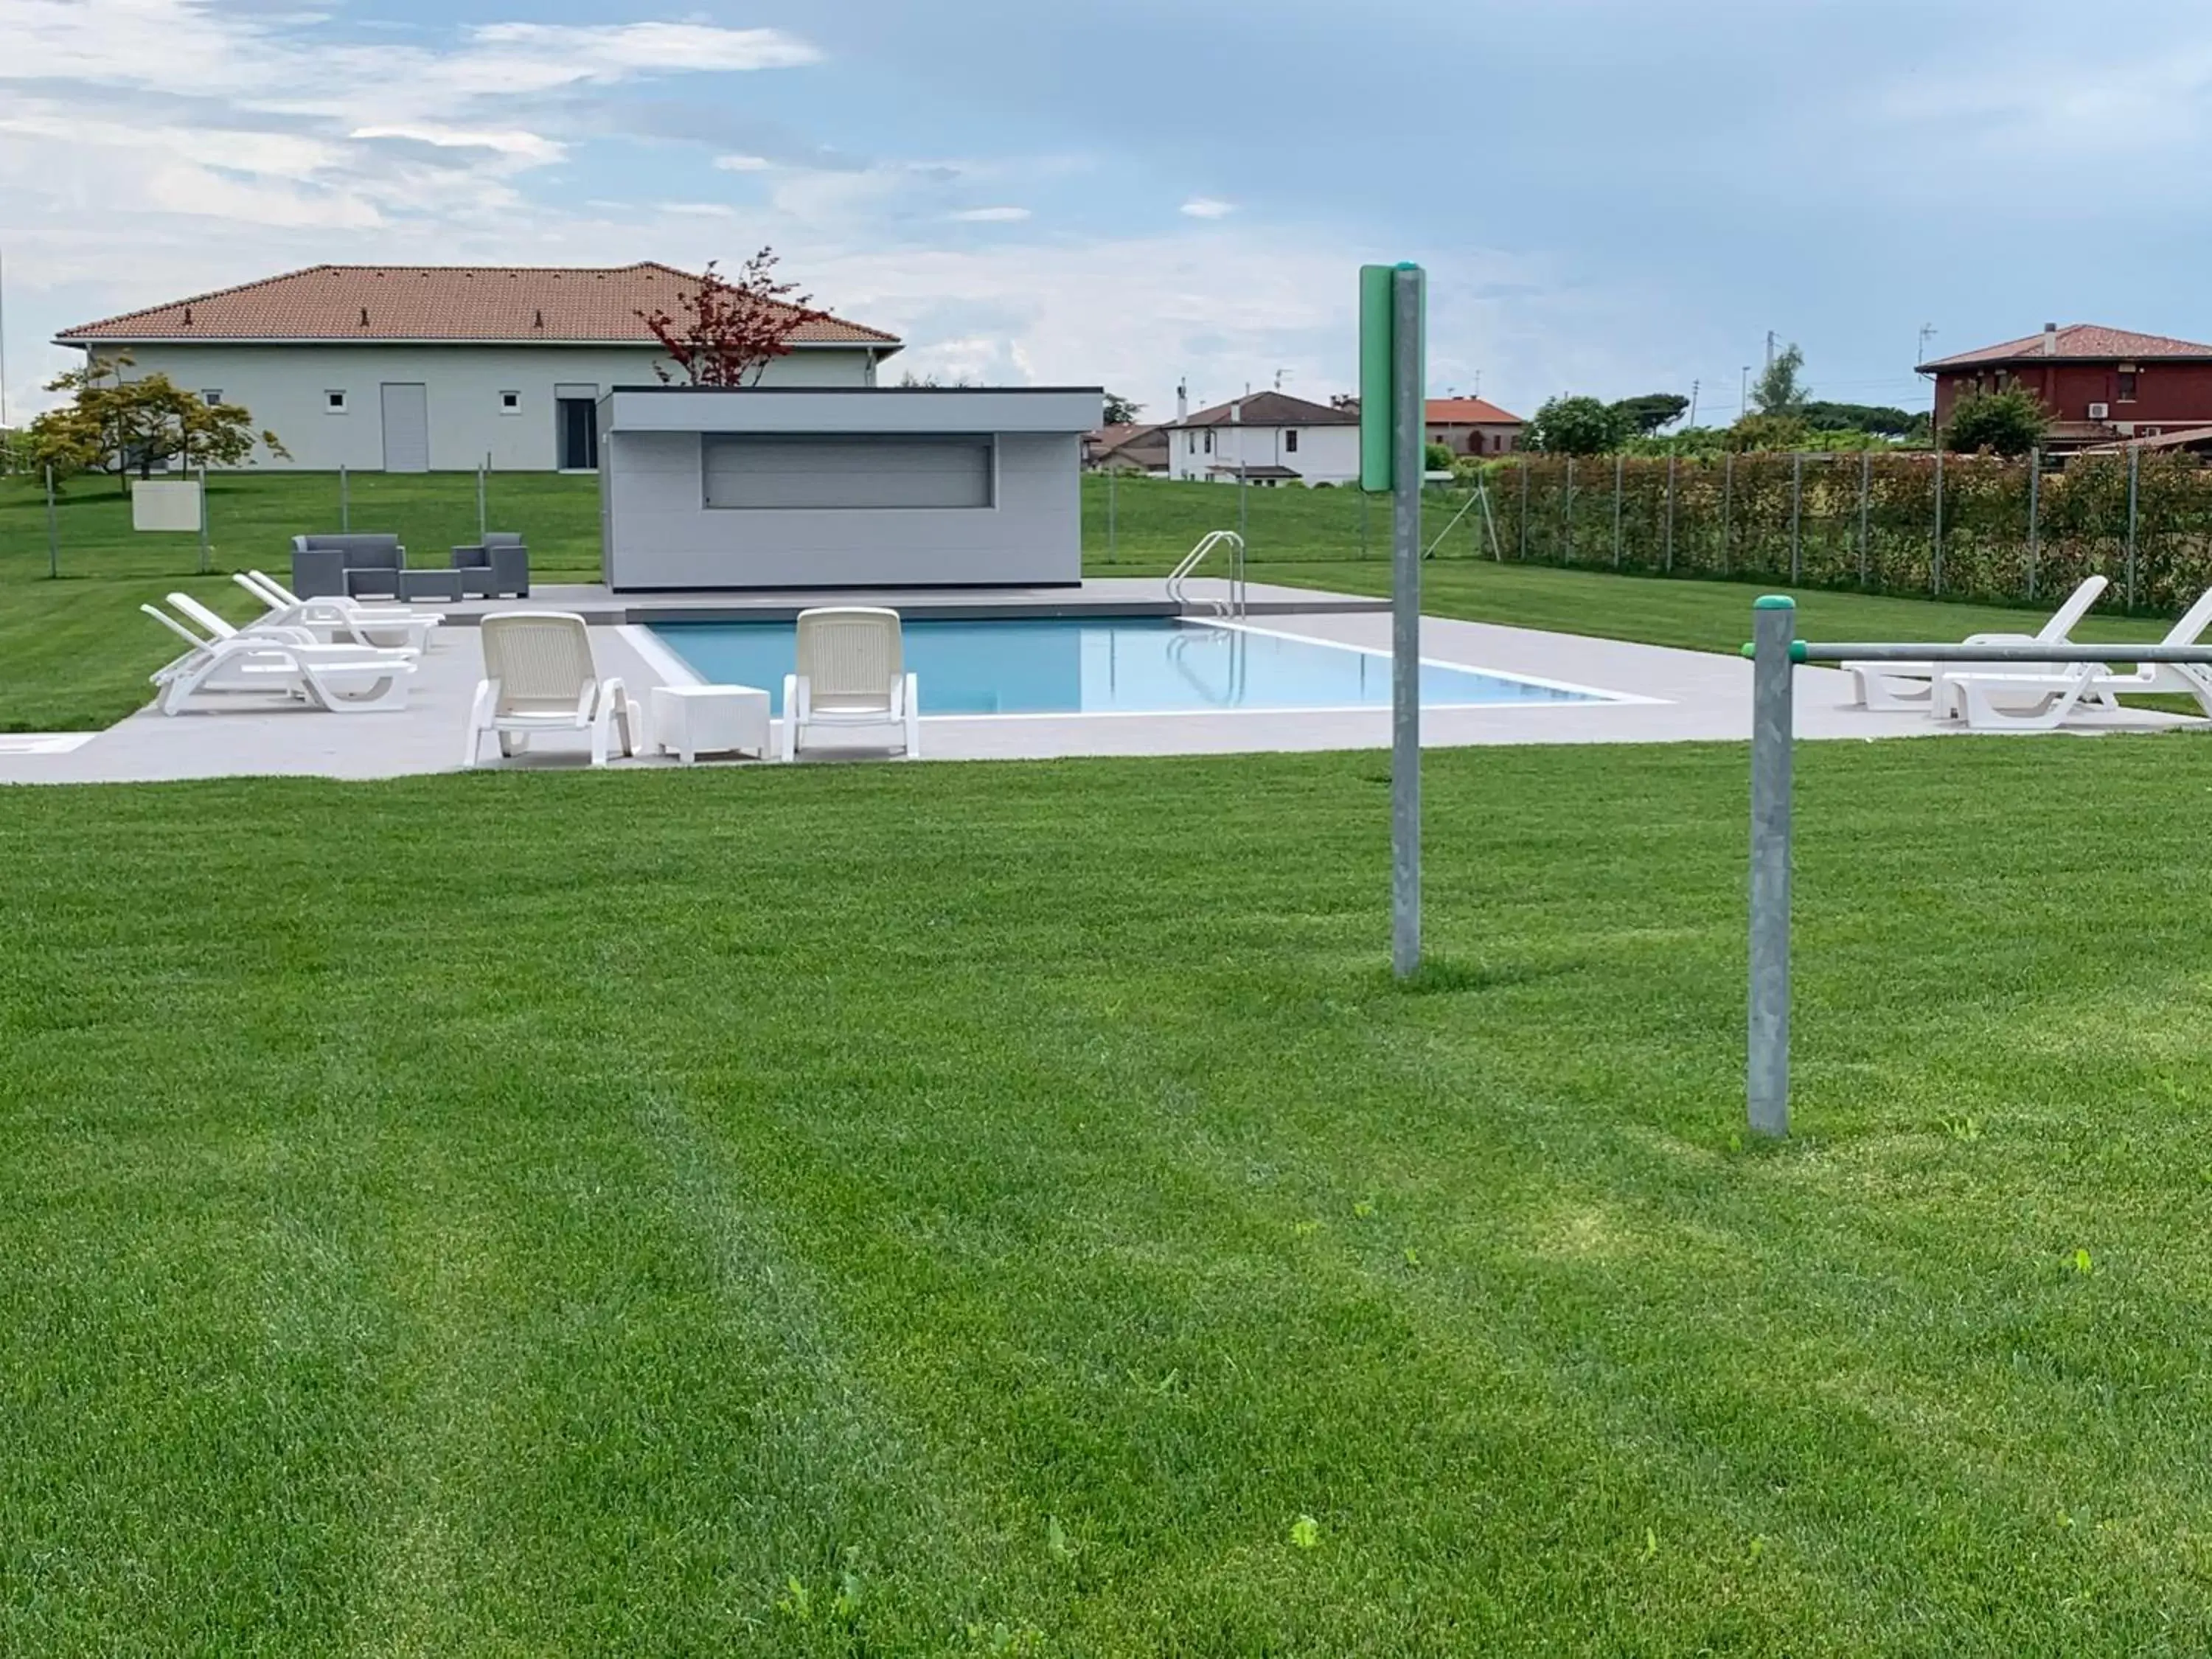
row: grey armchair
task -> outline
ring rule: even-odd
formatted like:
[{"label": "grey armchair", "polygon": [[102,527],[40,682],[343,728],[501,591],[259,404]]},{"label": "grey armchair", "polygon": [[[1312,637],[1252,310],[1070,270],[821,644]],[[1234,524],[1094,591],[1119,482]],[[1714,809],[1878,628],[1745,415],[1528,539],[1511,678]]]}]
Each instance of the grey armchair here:
[{"label": "grey armchair", "polygon": [[405,568],[405,551],[395,533],[343,533],[295,536],[292,544],[292,591],[301,598],[359,597],[370,594],[396,596],[398,592],[398,573]]},{"label": "grey armchair", "polygon": [[482,543],[453,548],[453,568],[460,574],[461,588],[465,596],[489,598],[528,598],[530,585],[528,551],[519,532],[485,532]]}]

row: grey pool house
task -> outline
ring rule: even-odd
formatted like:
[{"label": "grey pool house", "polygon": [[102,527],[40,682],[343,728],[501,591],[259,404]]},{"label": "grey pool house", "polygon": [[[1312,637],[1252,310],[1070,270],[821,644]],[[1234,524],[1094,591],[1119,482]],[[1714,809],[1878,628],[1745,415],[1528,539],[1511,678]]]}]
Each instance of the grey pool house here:
[{"label": "grey pool house", "polygon": [[1078,584],[1081,579],[1080,434],[1099,425],[1103,395],[1098,388],[999,389],[617,386],[599,404],[599,472],[605,581],[617,591]]}]

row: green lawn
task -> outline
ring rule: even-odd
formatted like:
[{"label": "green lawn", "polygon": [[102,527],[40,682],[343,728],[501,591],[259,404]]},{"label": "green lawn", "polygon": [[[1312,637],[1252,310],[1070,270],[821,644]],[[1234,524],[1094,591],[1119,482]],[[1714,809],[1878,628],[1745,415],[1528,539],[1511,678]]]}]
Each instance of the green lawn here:
[{"label": "green lawn", "polygon": [[1384,767],[1365,755],[0,791],[10,949],[0,968],[0,1652],[28,1654],[2197,1655],[2212,1646],[2212,1423],[2203,1324],[2212,1275],[2203,813],[2212,750],[2185,739],[1808,745],[1800,754],[1799,1139],[1771,1152],[1741,1143],[1744,757],[1730,746],[1441,751],[1428,763],[1430,978],[1412,994],[1387,982]]}]

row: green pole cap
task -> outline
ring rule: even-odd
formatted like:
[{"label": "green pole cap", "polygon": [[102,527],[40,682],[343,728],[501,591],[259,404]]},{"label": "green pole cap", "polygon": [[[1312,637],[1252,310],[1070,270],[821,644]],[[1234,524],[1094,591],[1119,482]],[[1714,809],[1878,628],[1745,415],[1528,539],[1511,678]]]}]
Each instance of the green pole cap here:
[{"label": "green pole cap", "polygon": [[1795,608],[1794,599],[1785,595],[1766,595],[1755,599],[1754,610],[1784,610]]},{"label": "green pole cap", "polygon": [[1807,660],[1807,650],[1806,642],[1802,641],[1792,641],[1790,649],[1790,656],[1792,662],[1802,663]]}]

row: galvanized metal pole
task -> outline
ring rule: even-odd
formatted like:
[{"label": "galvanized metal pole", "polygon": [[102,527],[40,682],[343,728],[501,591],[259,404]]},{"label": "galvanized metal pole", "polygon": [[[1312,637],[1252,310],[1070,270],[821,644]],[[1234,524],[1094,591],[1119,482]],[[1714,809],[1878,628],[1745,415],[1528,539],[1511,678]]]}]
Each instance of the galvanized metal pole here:
[{"label": "galvanized metal pole", "polygon": [[1615,494],[1613,519],[1613,562],[1616,570],[1621,567],[1623,554],[1623,502],[1625,483],[1625,454],[1616,453]]},{"label": "galvanized metal pole", "polygon": [[209,509],[206,470],[204,465],[200,469],[198,503],[199,574],[205,575],[210,570],[210,553],[209,538]]},{"label": "galvanized metal pole", "polygon": [[1791,646],[1795,631],[1795,606],[1786,596],[1765,596],[1754,602],[1747,1095],[1749,1127],[1754,1134],[1779,1138],[1788,1133],[1790,1085],[1791,806],[1794,725]]},{"label": "galvanized metal pole", "polygon": [[2029,459],[2029,489],[2027,574],[2027,598],[2032,601],[2036,596],[2039,543],[2039,505],[2040,452],[2039,448],[2031,450]]},{"label": "galvanized metal pole", "polygon": [[1565,489],[1563,499],[1562,520],[1564,538],[1563,562],[1571,565],[1573,559],[1573,529],[1574,457],[1571,454],[1566,458]]},{"label": "galvanized metal pole", "polygon": [[341,465],[338,471],[340,530],[343,533],[349,531],[349,473],[346,465]]},{"label": "galvanized metal pole", "polygon": [[49,463],[45,469],[45,495],[47,537],[49,546],[49,578],[58,578],[58,541],[52,465]]},{"label": "galvanized metal pole", "polygon": [[1936,453],[1933,538],[1931,561],[1931,589],[1933,593],[1940,596],[1942,590],[1943,512],[1944,456],[1940,447]]},{"label": "galvanized metal pole", "polygon": [[1721,561],[1722,573],[1726,575],[1732,567],[1732,494],[1734,453],[1729,451],[1724,456],[1723,488],[1723,511],[1721,532]]},{"label": "galvanized metal pole", "polygon": [[1526,563],[1528,555],[1528,509],[1530,477],[1528,459],[1523,456],[1521,466],[1521,495],[1519,518],[1521,561]]},{"label": "galvanized metal pole", "polygon": [[2129,451],[2128,509],[2125,577],[2126,584],[2125,608],[2130,612],[2136,608],[2137,588],[2136,576],[2140,458],[2141,450],[2131,446]]},{"label": "galvanized metal pole", "polygon": [[1420,795],[1419,612],[1421,475],[1424,450],[1424,273],[1417,268],[1401,267],[1394,275],[1393,333],[1395,395],[1393,562],[1393,762],[1392,775],[1393,967],[1401,979],[1416,972],[1420,960]]},{"label": "galvanized metal pole", "polygon": [[1107,471],[1109,547],[1107,552],[1107,561],[1109,564],[1115,562],[1118,539],[1117,509],[1117,488],[1118,469],[1109,466]]},{"label": "galvanized metal pole", "polygon": [[1360,507],[1360,557],[1364,560],[1369,556],[1370,544],[1369,520],[1369,496],[1364,489],[1359,493]]},{"label": "galvanized metal pole", "polygon": [[1859,581],[1863,591],[1868,584],[1869,562],[1869,513],[1871,452],[1862,451],[1862,471],[1859,501]]},{"label": "galvanized metal pole", "polygon": [[1667,487],[1665,509],[1664,548],[1662,568],[1671,574],[1673,557],[1677,457],[1670,453],[1668,459]]},{"label": "galvanized metal pole", "polygon": [[1790,581],[1794,586],[1802,580],[1802,526],[1803,458],[1802,452],[1793,452],[1793,486],[1790,553]]},{"label": "galvanized metal pole", "polygon": [[488,527],[486,507],[486,475],[489,463],[489,457],[488,453],[483,461],[480,463],[477,477],[477,501],[478,521],[479,543],[480,546]]}]

